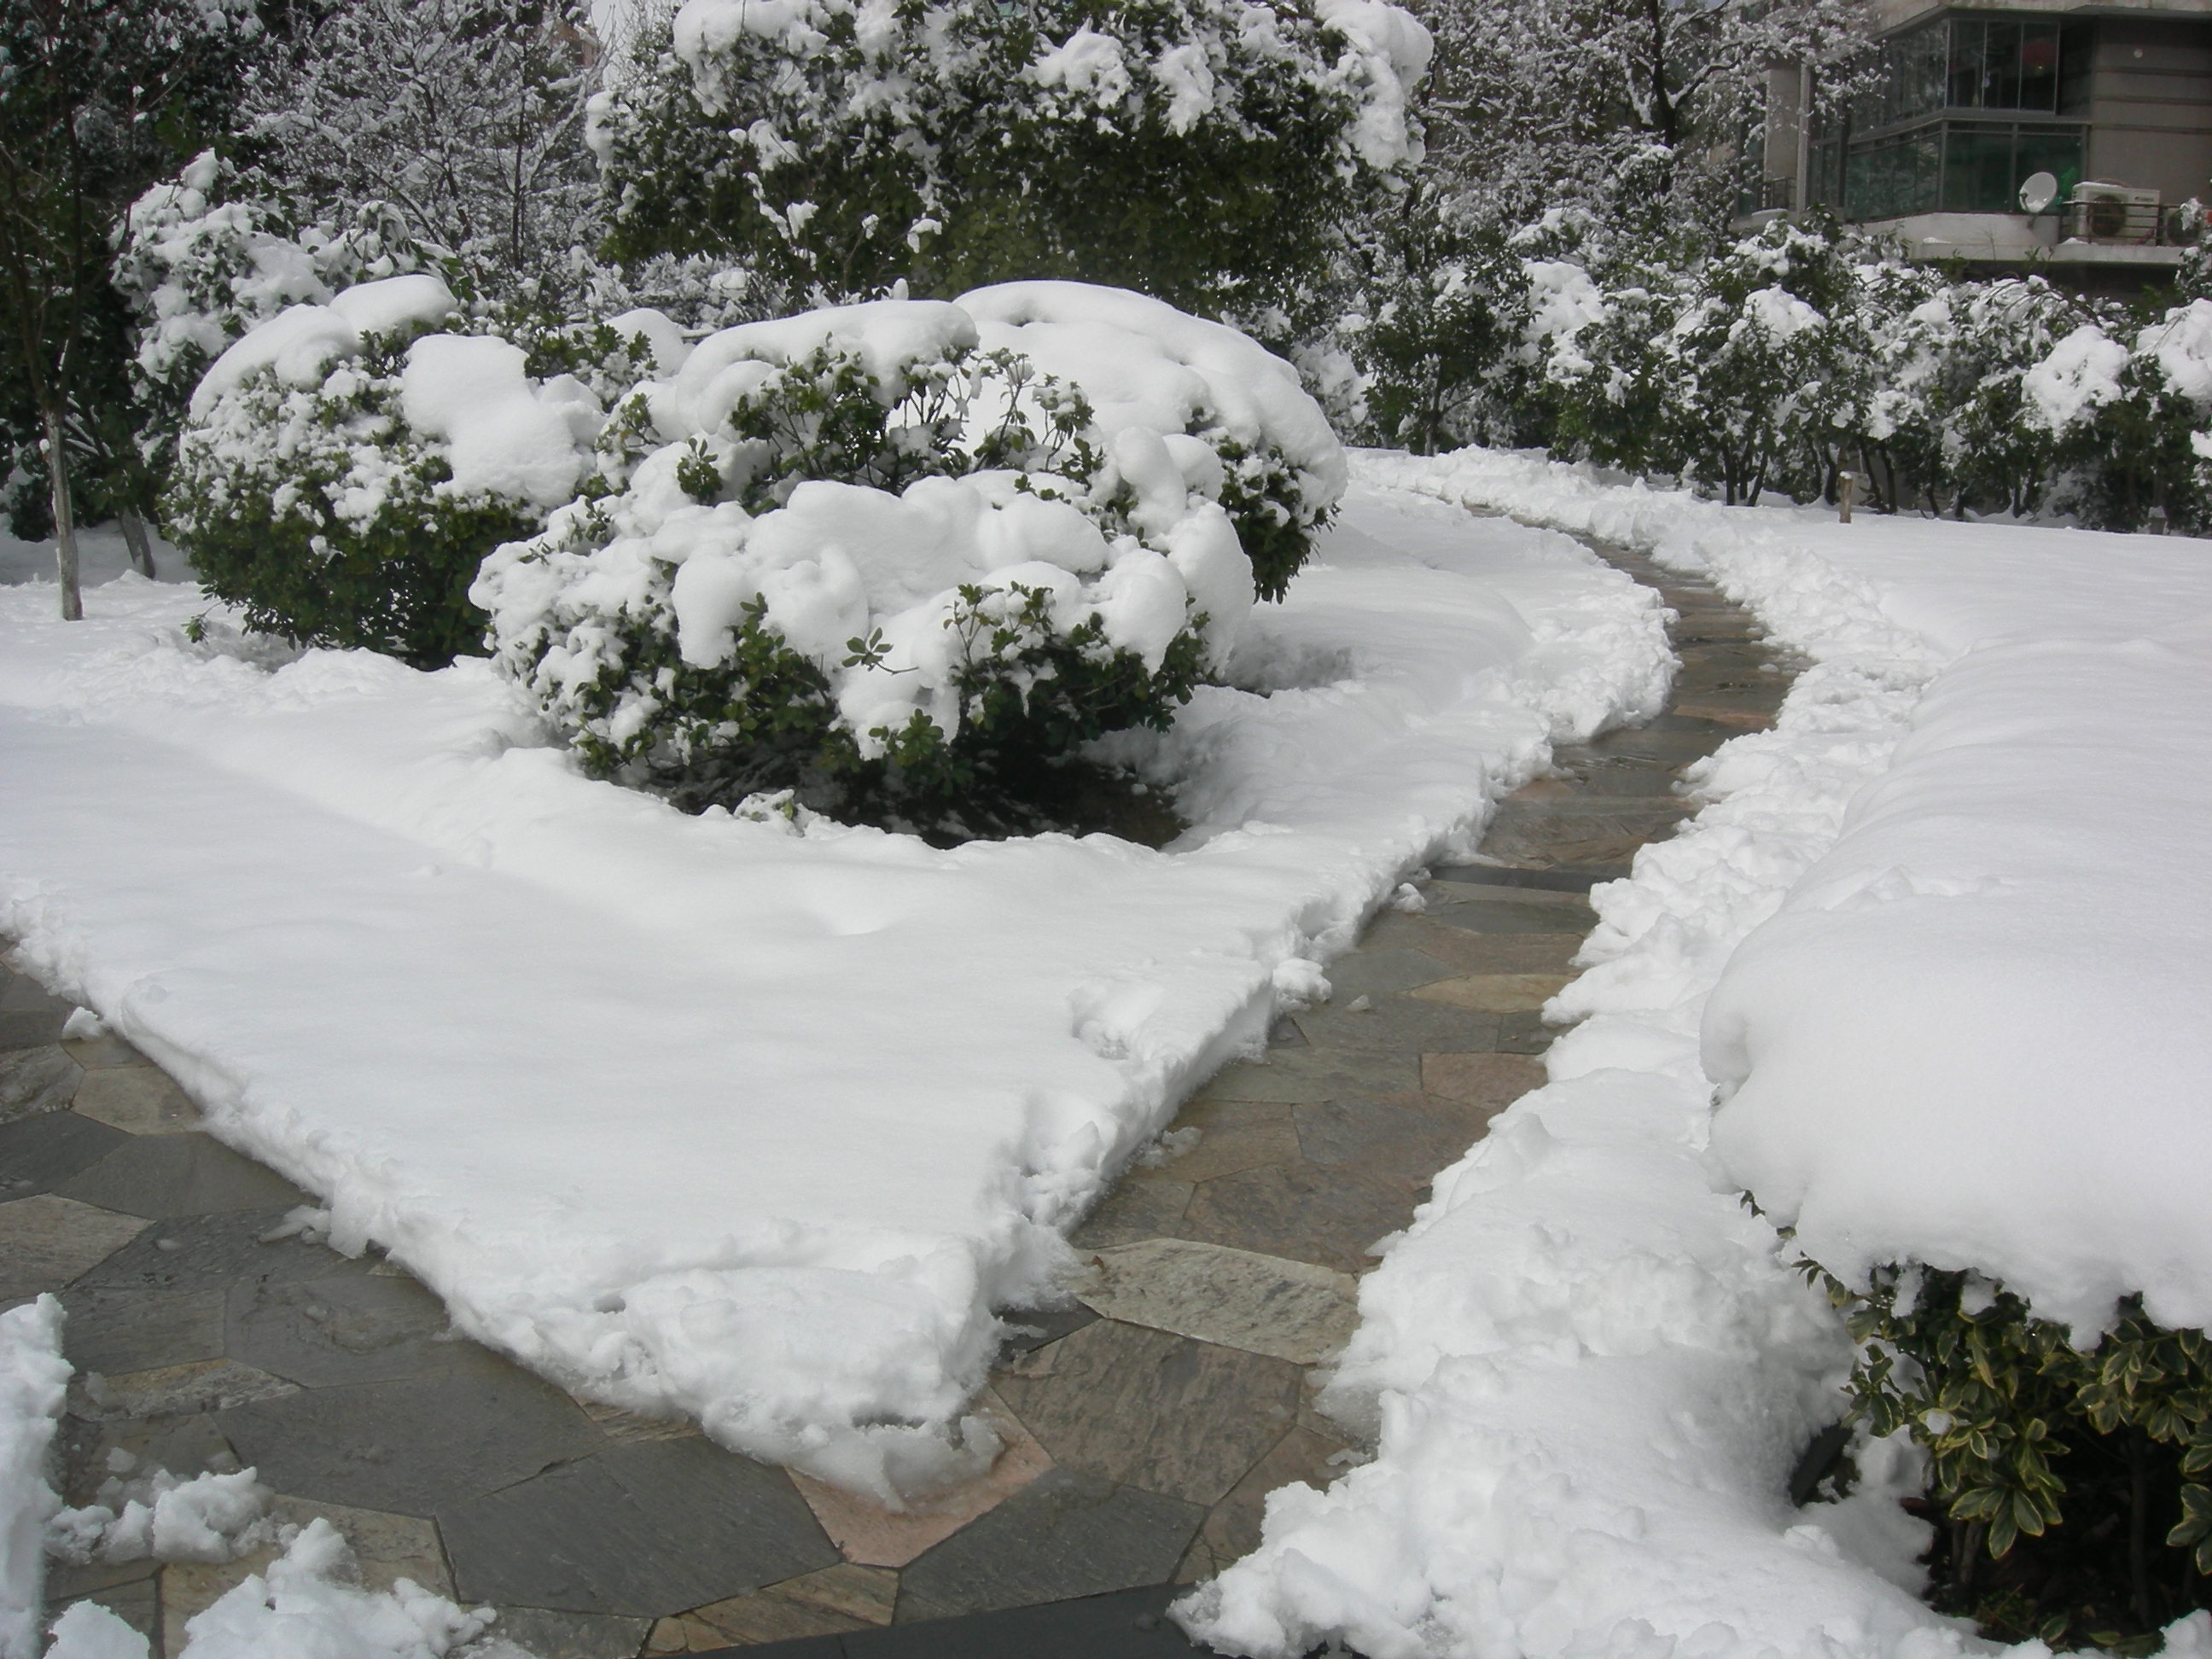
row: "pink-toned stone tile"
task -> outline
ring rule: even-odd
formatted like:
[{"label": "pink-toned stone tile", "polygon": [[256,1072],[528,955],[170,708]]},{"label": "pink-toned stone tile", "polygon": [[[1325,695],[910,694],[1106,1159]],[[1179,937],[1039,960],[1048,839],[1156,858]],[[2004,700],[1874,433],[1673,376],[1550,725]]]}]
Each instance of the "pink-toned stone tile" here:
[{"label": "pink-toned stone tile", "polygon": [[937,1495],[904,1514],[892,1514],[857,1496],[795,1473],[791,1477],[828,1535],[851,1563],[898,1569],[1000,1504],[1053,1466],[1050,1456],[994,1391],[985,1390],[975,1407],[998,1426],[1005,1445],[987,1476]]}]

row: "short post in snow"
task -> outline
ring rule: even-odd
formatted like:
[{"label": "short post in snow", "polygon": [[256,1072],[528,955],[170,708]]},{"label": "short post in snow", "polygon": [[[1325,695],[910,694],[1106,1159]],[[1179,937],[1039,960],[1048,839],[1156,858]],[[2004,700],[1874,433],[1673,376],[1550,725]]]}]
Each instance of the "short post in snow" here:
[{"label": "short post in snow", "polygon": [[2149,509],[2145,527],[2147,533],[2156,535],[2167,534],[2169,527],[2169,516],[2164,505],[2154,505]]},{"label": "short post in snow", "polygon": [[1837,474],[1838,506],[1838,523],[1846,524],[1852,522],[1852,510],[1860,475],[1851,471],[1841,471]]}]

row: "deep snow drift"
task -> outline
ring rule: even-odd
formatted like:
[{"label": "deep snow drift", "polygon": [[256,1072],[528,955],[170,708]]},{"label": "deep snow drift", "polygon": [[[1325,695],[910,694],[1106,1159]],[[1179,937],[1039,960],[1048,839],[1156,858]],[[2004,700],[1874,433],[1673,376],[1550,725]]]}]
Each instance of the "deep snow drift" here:
[{"label": "deep snow drift", "polygon": [[[1999,1273],[2047,1315],[2097,1328],[2120,1289],[2143,1288],[2155,1316],[2194,1326],[2212,1315],[2212,1243],[2194,1194],[2212,1146],[2212,875],[2188,850],[2212,796],[2212,562],[2199,542],[1715,507],[1521,457],[1470,452],[1431,461],[1370,457],[1367,476],[1632,544],[1711,576],[1818,664],[1798,680],[1776,730],[1729,743],[1698,775],[1707,808],[1595,896],[1602,923],[1553,1012],[1583,1020],[1549,1054],[1550,1084],[1500,1116],[1362,1286],[1362,1322],[1326,1403],[1380,1431],[1380,1455],[1320,1493],[1296,1486],[1271,1498],[1264,1546],[1186,1605],[1198,1631],[1234,1653],[1291,1655],[1336,1634],[1373,1659],[1453,1655],[1933,1656],[1992,1649],[1914,1599],[1921,1528],[1887,1499],[1919,1480],[1909,1445],[1862,1448],[1868,1482],[1850,1502],[1791,1509],[1785,1479],[1809,1435],[1838,1415],[1849,1342],[1794,1273],[1775,1224],[1839,1272],[1899,1258]],[[2212,1618],[2196,1614],[2169,1633],[2169,1653],[2212,1647]]]},{"label": "deep snow drift", "polygon": [[1488,801],[1540,765],[1547,743],[1656,706],[1667,665],[1651,597],[1564,538],[1378,490],[1360,490],[1284,605],[1260,607],[1239,663],[1247,691],[1203,691],[1165,738],[1127,744],[1197,825],[1172,851],[1054,836],[937,851],[909,836],[675,811],[577,773],[483,663],[425,674],[365,653],[264,653],[183,640],[198,595],[127,577],[90,592],[85,623],[57,623],[50,586],[0,590],[0,930],[21,938],[25,961],[171,1069],[203,1104],[211,1131],[327,1198],[340,1246],[377,1241],[442,1294],[461,1328],[580,1391],[639,1410],[693,1413],[722,1442],[885,1498],[971,1468],[990,1451],[960,1414],[996,1343],[993,1311],[1051,1296],[1068,1225],[1196,1082],[1267,1028],[1279,969],[1342,947],[1408,866],[1473,842]]}]

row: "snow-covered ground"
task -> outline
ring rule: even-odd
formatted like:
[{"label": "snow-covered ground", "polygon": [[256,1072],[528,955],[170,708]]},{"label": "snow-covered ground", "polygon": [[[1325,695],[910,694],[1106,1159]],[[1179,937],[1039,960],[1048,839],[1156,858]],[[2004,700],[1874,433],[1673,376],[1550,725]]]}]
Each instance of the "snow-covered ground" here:
[{"label": "snow-covered ground", "polygon": [[[2212,1313],[2212,1240],[2200,1198],[2212,1131],[2212,871],[2195,854],[2212,800],[2212,551],[2203,542],[1712,507],[1524,457],[1473,452],[1435,459],[1368,457],[1364,476],[1636,546],[1711,576],[1817,664],[1798,680],[1775,731],[1735,739],[1705,765],[1699,817],[1595,896],[1602,923],[1553,1012],[1583,1020],[1549,1054],[1550,1083],[1500,1116],[1362,1287],[1362,1322],[1327,1403],[1379,1431],[1380,1455],[1322,1492],[1291,1486],[1271,1498],[1264,1546],[1187,1605],[1195,1628],[1230,1652],[1291,1656],[1334,1634],[1372,1659],[1483,1655],[1923,1659],[1991,1648],[1914,1598],[1922,1528],[1888,1500],[1918,1480],[1909,1446],[1862,1448],[1863,1488],[1845,1504],[1791,1508],[1785,1481],[1810,1434],[1836,1416],[1849,1346],[1774,1227],[1842,1273],[1900,1258],[1998,1273],[2044,1313],[2095,1332],[2118,1291],[2141,1288],[2154,1317],[2201,1326]],[[2169,1633],[2168,1653],[2212,1651],[2212,1617],[2198,1613]]]},{"label": "snow-covered ground", "polygon": [[1205,691],[1144,759],[1196,827],[1170,850],[1053,836],[943,851],[884,832],[679,814],[653,799],[580,776],[483,663],[424,674],[366,653],[272,653],[183,637],[198,593],[126,575],[88,591],[84,623],[59,623],[50,584],[0,588],[0,930],[21,938],[25,963],[94,1009],[191,1090],[215,1133],[325,1197],[340,1247],[375,1240],[440,1291],[461,1328],[582,1392],[639,1410],[695,1413],[720,1441],[886,1498],[968,1469],[990,1449],[960,1416],[997,1340],[992,1310],[1048,1298],[1069,1255],[1061,1234],[1200,1079],[1247,1045],[1413,866],[1472,843],[1490,801],[1541,765],[1548,744],[1656,706],[1668,665],[1653,599],[1565,538],[1364,488],[1285,605],[1263,608],[1240,665],[1248,690]]}]

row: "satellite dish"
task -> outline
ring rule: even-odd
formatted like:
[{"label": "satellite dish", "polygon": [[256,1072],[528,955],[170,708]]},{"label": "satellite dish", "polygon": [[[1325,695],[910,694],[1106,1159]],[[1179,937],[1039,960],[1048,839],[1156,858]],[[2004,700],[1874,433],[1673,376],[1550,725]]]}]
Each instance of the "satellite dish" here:
[{"label": "satellite dish", "polygon": [[2056,177],[2049,171],[2039,171],[2026,179],[2020,187],[2018,199],[2021,210],[2031,216],[2040,215],[2051,206],[2059,195],[2059,185]]}]

